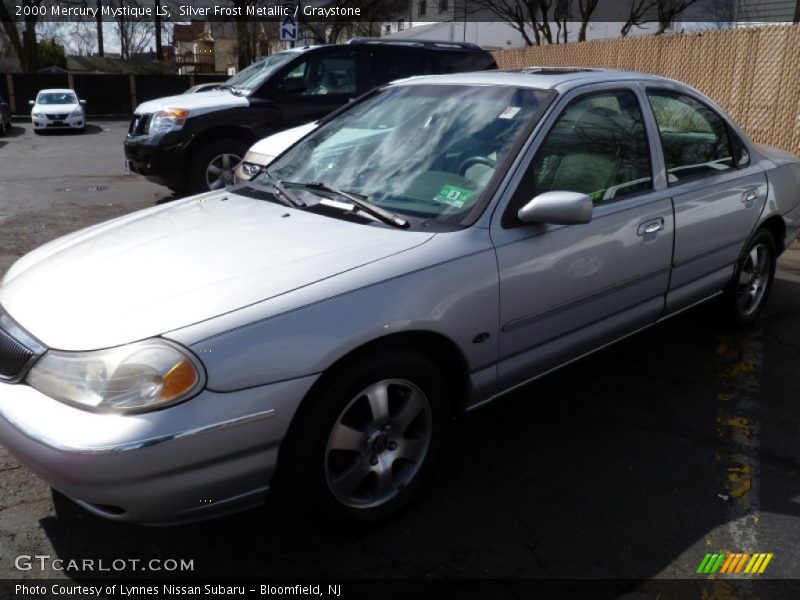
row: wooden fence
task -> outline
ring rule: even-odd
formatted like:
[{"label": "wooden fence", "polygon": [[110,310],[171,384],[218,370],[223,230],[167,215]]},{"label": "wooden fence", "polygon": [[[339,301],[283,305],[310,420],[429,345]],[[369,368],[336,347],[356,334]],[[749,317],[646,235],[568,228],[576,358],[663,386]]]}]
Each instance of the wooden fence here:
[{"label": "wooden fence", "polygon": [[501,70],[530,66],[580,66],[642,71],[672,78],[692,85],[725,109],[753,140],[783,148],[800,155],[800,24],[792,25],[748,28],[655,36],[649,36],[515,49],[495,52],[494,56]]}]

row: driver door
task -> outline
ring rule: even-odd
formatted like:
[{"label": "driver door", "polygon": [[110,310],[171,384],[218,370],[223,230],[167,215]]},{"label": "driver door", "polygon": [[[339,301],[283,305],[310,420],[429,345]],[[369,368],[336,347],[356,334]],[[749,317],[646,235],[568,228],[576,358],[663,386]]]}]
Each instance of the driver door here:
[{"label": "driver door", "polygon": [[338,49],[332,52],[325,50],[310,52],[302,60],[291,65],[286,73],[279,77],[272,91],[273,97],[279,108],[280,120],[280,129],[290,128],[317,120],[333,111],[359,95],[359,83],[358,54],[355,49]]},{"label": "driver door", "polygon": [[[491,225],[500,274],[500,330],[498,376],[503,389],[523,382],[656,321],[662,313],[669,281],[674,232],[672,205],[663,181],[654,184],[651,149],[654,145],[652,116],[645,112],[640,89],[635,85],[589,86],[570,93],[550,117],[519,171],[515,175],[507,203],[501,202]],[[558,190],[587,193],[593,201],[593,218],[588,224],[558,225],[519,222],[517,211],[538,193]]]}]

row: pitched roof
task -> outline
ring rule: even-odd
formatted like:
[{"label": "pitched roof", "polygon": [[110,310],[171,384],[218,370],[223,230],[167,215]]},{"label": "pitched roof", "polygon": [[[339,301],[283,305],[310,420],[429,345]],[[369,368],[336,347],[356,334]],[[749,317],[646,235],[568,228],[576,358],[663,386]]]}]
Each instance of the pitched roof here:
[{"label": "pitched roof", "polygon": [[207,22],[203,21],[192,20],[189,24],[174,24],[173,37],[176,42],[190,42],[204,37],[205,35]]}]

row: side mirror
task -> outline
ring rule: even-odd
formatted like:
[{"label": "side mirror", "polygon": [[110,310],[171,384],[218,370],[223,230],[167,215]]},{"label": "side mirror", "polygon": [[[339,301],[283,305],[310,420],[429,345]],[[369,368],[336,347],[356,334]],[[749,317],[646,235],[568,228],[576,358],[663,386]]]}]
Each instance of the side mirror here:
[{"label": "side mirror", "polygon": [[33,100],[29,100],[28,104],[31,106],[34,106],[35,105],[35,101]]},{"label": "side mirror", "polygon": [[531,223],[536,222],[554,224],[583,224],[591,221],[593,209],[593,204],[588,195],[580,193],[567,191],[550,191],[538,195],[531,200],[518,211],[518,218],[525,223]]},{"label": "side mirror", "polygon": [[86,100],[82,99],[80,99],[79,102],[81,105],[85,105],[86,104]]},{"label": "side mirror", "polygon": [[305,82],[301,77],[283,80],[285,81],[278,86],[278,90],[282,93],[288,95],[300,93],[306,91],[306,86]]}]

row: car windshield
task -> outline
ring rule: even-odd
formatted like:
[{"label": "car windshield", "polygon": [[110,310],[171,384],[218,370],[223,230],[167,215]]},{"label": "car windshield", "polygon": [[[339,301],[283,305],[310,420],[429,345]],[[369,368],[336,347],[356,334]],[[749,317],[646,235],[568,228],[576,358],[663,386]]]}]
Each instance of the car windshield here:
[{"label": "car windshield", "polygon": [[41,93],[37,98],[37,103],[41,105],[75,104],[78,102],[77,98],[74,93],[64,92],[65,93],[58,92],[60,93]]},{"label": "car windshield", "polygon": [[256,89],[273,73],[281,66],[297,55],[297,53],[287,52],[273,54],[253,64],[244,69],[240,72],[224,82],[224,85],[230,86],[241,90],[252,91]]},{"label": "car windshield", "polygon": [[309,190],[319,196],[319,187],[300,185],[314,182],[361,196],[373,204],[397,214],[452,223],[459,223],[479,201],[496,171],[549,94],[537,89],[496,86],[419,84],[390,87],[329,121],[273,162],[266,173],[257,177],[256,181],[270,177],[308,197]]}]

